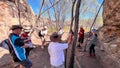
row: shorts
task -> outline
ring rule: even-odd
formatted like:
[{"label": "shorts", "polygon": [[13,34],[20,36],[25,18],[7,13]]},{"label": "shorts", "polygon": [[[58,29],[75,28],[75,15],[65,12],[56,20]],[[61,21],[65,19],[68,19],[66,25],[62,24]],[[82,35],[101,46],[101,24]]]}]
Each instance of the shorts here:
[{"label": "shorts", "polygon": [[45,41],[45,37],[43,36],[39,37],[41,38],[41,41]]},{"label": "shorts", "polygon": [[28,59],[24,60],[20,62],[17,63],[19,63],[25,67],[26,68],[31,68],[32,66],[32,62]]},{"label": "shorts", "polygon": [[79,43],[83,43],[84,39],[85,38],[79,38],[78,41]]}]

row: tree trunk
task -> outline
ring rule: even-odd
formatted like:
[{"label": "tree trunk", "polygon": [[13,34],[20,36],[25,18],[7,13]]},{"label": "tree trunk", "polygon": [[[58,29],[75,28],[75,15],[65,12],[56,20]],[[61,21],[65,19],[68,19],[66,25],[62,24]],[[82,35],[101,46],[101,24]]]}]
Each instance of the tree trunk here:
[{"label": "tree trunk", "polygon": [[76,6],[75,16],[75,20],[74,31],[75,31],[74,34],[74,39],[72,44],[73,45],[69,47],[72,47],[68,49],[67,52],[66,66],[66,68],[74,68],[74,62],[75,50],[77,39],[78,30],[79,20],[79,9],[81,4],[81,0],[78,0]]},{"label": "tree trunk", "polygon": [[43,6],[44,6],[44,0],[42,1],[42,5],[40,9],[39,14],[35,22],[36,25],[34,26],[38,26],[38,24],[37,24],[39,19],[40,19],[41,14]]},{"label": "tree trunk", "polygon": [[72,5],[71,16],[71,21],[70,30],[72,30],[73,23],[74,19],[74,6],[76,2],[76,0],[74,0]]},{"label": "tree trunk", "polygon": [[100,10],[102,7],[104,3],[104,0],[103,0],[102,4],[100,6],[98,11],[92,24],[90,28],[90,32],[92,28],[95,23],[96,20],[100,11]]}]

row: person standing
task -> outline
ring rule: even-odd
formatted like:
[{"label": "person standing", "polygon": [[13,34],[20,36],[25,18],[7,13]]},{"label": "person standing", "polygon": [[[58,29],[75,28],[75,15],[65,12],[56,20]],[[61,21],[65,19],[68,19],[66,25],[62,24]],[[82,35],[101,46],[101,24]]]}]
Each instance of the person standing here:
[{"label": "person standing", "polygon": [[45,44],[44,46],[46,40],[45,39],[46,34],[47,36],[48,31],[47,30],[47,26],[44,26],[39,32],[38,34],[42,42],[42,44],[41,48],[44,48]]},{"label": "person standing", "polygon": [[33,46],[32,41],[29,35],[30,31],[31,30],[25,29],[24,28],[23,33],[22,32],[20,36],[23,41],[24,39],[24,43],[29,45],[29,48],[26,48],[26,53],[28,57],[30,52],[33,48]]},{"label": "person standing", "polygon": [[89,38],[87,39],[90,40],[89,54],[89,56],[95,56],[95,47],[97,43],[98,39],[97,38],[96,29],[92,29],[91,34],[92,32],[92,36]]},{"label": "person standing", "polygon": [[9,38],[9,44],[10,42],[9,47],[9,51],[13,58],[14,62],[16,62],[20,64],[20,68],[24,68],[23,67],[27,68],[31,68],[32,67],[32,63],[27,57],[26,52],[26,48],[30,47],[28,46],[30,45],[25,45],[24,41],[23,41],[19,35],[20,35],[22,30],[22,26],[18,25],[12,25],[11,29],[12,31],[12,33],[10,33]]},{"label": "person standing", "polygon": [[84,30],[82,26],[81,25],[78,35],[79,35],[78,42],[79,42],[78,47],[80,47],[80,49],[84,41]]},{"label": "person standing", "polygon": [[61,36],[56,32],[54,32],[50,37],[51,42],[50,43],[48,47],[48,52],[50,56],[50,60],[51,68],[65,68],[64,64],[65,60],[64,54],[64,50],[68,48],[68,46],[71,42],[71,37],[68,38],[68,42],[66,43],[60,43],[61,41]]},{"label": "person standing", "polygon": [[62,28],[60,27],[58,31],[58,34],[61,35],[61,38],[64,32]]}]

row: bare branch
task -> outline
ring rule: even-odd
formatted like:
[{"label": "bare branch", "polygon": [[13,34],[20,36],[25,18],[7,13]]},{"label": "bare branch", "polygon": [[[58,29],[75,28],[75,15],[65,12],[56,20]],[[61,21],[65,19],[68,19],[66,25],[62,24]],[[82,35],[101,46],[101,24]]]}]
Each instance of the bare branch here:
[{"label": "bare branch", "polygon": [[90,28],[90,32],[92,28],[95,23],[96,20],[101,8],[103,6],[104,2],[104,0],[103,0],[102,4],[100,6],[98,11],[92,24]]}]

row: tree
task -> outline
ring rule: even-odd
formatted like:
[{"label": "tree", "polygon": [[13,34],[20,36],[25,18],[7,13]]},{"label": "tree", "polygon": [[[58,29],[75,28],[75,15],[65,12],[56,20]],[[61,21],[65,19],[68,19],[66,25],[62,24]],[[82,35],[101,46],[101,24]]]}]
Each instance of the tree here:
[{"label": "tree", "polygon": [[[66,61],[69,61],[69,64],[66,64],[66,68],[73,68],[74,66],[74,62],[75,50],[77,39],[78,30],[79,20],[79,9],[81,4],[81,0],[78,0],[76,5],[75,18],[74,31],[74,37],[73,44],[70,45],[72,45],[71,52],[71,54],[70,52],[66,54],[70,54],[70,62],[69,60]],[[68,65],[68,66],[67,67],[67,65]]]},{"label": "tree", "polygon": [[74,7],[76,0],[73,0],[71,12],[71,21],[70,30],[72,30],[73,23],[74,19]]},{"label": "tree", "polygon": [[100,10],[104,3],[104,1],[103,1],[99,8],[94,20],[90,28],[90,32],[92,28],[95,23],[96,20],[100,11]]},{"label": "tree", "polygon": [[[67,15],[68,14],[70,9],[66,7],[69,7],[71,5],[68,3],[72,2],[68,0],[58,0],[59,2],[57,5],[53,6],[54,16],[54,17],[56,24],[56,28],[58,29],[60,27],[64,27],[64,25]],[[51,3],[51,0],[50,1],[51,5],[52,4],[55,2],[57,1],[55,0],[53,0]]]},{"label": "tree", "polygon": [[38,26],[38,21],[40,18],[42,11],[42,9],[44,5],[45,0],[42,0],[42,4],[40,8],[39,14],[35,22],[35,26]]}]

